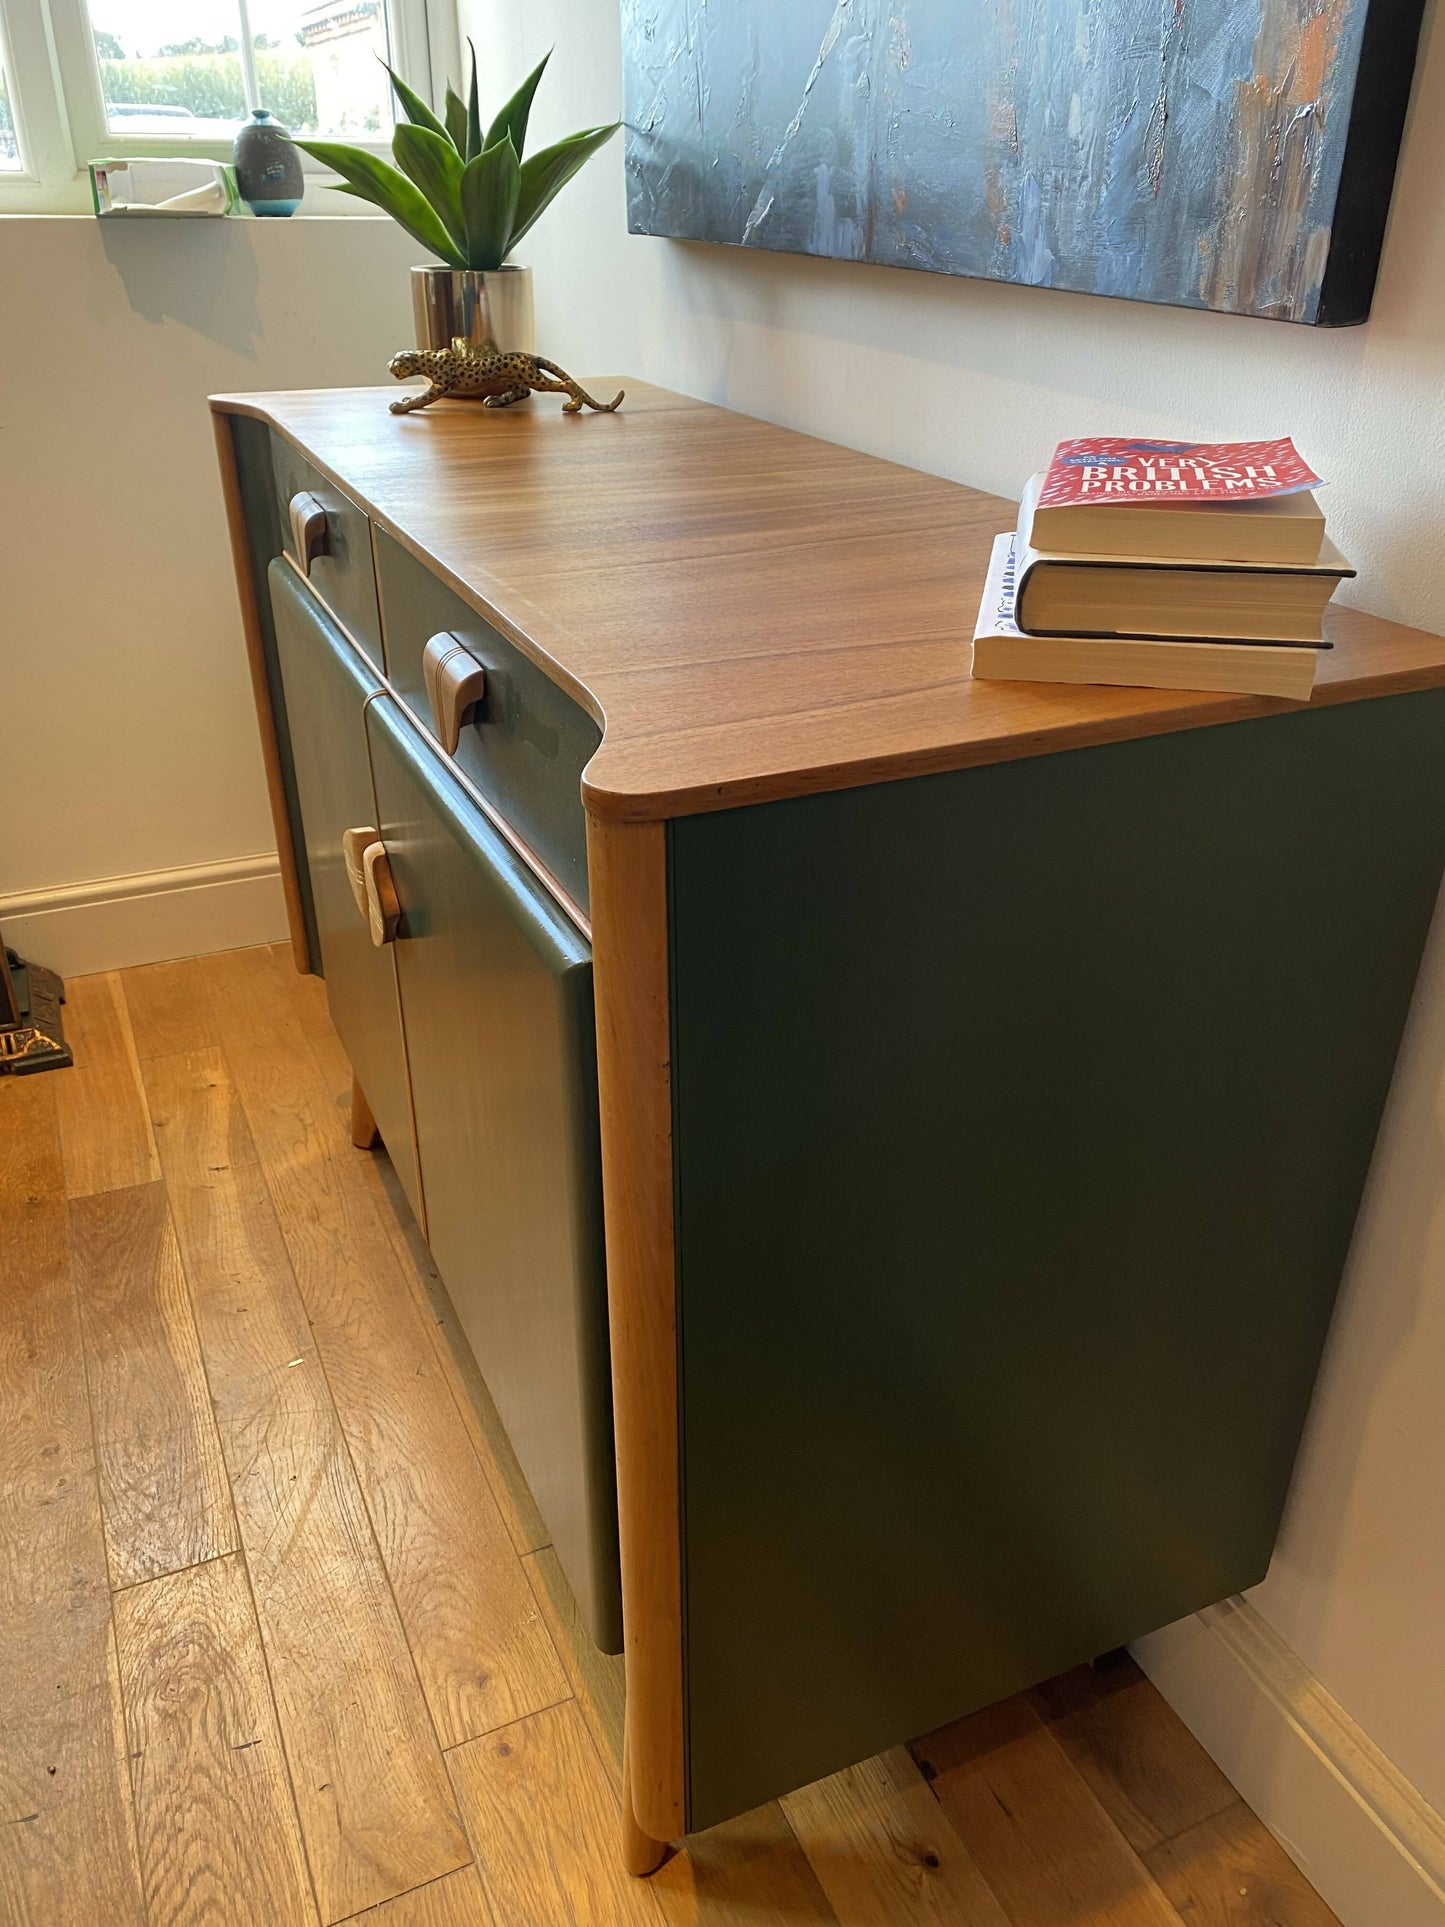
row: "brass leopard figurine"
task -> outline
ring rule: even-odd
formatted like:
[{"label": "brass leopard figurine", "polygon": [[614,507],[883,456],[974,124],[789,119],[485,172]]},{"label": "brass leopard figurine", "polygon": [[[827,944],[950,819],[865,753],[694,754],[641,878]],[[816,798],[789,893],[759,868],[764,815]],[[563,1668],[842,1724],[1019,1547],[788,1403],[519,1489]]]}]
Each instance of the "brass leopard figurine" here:
[{"label": "brass leopard figurine", "polygon": [[477,350],[458,336],[446,350],[407,350],[392,357],[388,369],[396,380],[424,376],[431,384],[425,392],[391,402],[390,412],[400,414],[424,408],[444,397],[483,398],[483,406],[501,408],[524,399],[531,391],[567,394],[562,412],[577,413],[585,406],[600,412],[614,412],[625,397],[621,390],[610,403],[599,403],[559,366],[534,354]]}]

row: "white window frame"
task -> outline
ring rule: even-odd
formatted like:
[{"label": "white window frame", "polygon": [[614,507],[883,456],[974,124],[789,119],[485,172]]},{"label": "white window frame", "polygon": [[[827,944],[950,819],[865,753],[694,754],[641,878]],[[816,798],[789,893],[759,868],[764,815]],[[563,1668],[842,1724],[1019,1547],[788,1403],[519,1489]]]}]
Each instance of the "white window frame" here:
[{"label": "white window frame", "polygon": [[[0,172],[0,213],[77,212],[91,209],[87,169],[90,160],[135,155],[231,159],[229,141],[110,132],[87,0],[0,0],[0,43],[23,168]],[[459,42],[455,0],[385,0],[394,67],[428,101],[440,102],[448,78],[457,75]],[[239,14],[242,67],[248,98],[258,99],[247,0],[235,0]],[[389,135],[353,137],[351,144],[389,152]],[[362,211],[362,204],[329,195],[327,212]],[[328,172],[309,157],[302,157],[305,170],[319,185]]]}]

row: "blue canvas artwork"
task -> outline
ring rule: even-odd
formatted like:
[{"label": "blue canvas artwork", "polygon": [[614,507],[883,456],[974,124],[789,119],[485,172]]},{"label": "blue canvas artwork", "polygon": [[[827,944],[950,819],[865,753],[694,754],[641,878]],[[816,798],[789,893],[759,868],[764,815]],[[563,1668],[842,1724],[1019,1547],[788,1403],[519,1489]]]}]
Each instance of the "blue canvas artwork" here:
[{"label": "blue canvas artwork", "polygon": [[622,0],[630,228],[638,232],[819,255],[1308,323],[1361,321],[1369,309],[1418,38],[1423,0]]}]

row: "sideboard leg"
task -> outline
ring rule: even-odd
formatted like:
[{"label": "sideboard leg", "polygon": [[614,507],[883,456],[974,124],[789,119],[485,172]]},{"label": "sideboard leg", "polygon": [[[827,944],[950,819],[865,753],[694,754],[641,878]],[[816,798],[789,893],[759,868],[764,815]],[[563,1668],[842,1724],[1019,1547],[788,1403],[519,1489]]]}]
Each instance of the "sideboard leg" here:
[{"label": "sideboard leg", "polygon": [[668,1843],[645,1833],[639,1826],[634,1813],[627,1751],[624,1740],[622,1795],[622,1846],[624,1863],[628,1874],[642,1879],[654,1872],[661,1864],[668,1852]]},{"label": "sideboard leg", "polygon": [[381,1141],[376,1122],[358,1080],[353,1075],[351,1106],[351,1137],[353,1144],[359,1148],[368,1149],[375,1148]]}]

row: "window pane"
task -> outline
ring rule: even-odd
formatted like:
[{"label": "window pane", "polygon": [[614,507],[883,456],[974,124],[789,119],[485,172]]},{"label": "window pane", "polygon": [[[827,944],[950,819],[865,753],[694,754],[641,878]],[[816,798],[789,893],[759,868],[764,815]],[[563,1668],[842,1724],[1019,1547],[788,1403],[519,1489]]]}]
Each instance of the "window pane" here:
[{"label": "window pane", "polygon": [[260,104],[271,109],[292,133],[356,138],[371,135],[389,139],[393,123],[387,78],[377,59],[390,61],[384,5],[378,0],[258,0],[251,0],[250,13],[255,39]]},{"label": "window pane", "polygon": [[239,51],[240,13],[233,0],[93,0],[90,9],[110,132],[116,134],[230,141],[247,112]]},{"label": "window pane", "polygon": [[11,109],[6,74],[0,62],[0,171],[18,171],[22,167]]},{"label": "window pane", "polygon": [[384,0],[251,0],[244,13],[236,0],[90,0],[90,10],[111,133],[229,141],[248,113],[239,39],[247,16],[254,50],[259,100],[293,134],[389,138],[392,122],[388,83],[377,58],[390,59]]}]

